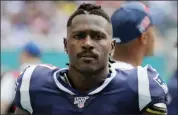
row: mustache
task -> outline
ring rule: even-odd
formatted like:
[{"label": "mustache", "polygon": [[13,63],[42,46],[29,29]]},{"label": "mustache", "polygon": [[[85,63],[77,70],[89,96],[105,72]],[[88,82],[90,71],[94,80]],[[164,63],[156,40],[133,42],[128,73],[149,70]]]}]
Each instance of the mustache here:
[{"label": "mustache", "polygon": [[99,56],[95,53],[91,51],[89,51],[85,50],[77,54],[77,58],[86,57],[91,57],[95,59],[99,58],[97,57]]}]

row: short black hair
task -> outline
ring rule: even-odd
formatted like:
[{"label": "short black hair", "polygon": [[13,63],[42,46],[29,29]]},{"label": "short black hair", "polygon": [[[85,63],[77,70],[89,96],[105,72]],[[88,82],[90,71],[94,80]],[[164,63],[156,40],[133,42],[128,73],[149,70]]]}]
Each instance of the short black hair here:
[{"label": "short black hair", "polygon": [[107,20],[107,21],[111,23],[110,17],[108,15],[101,7],[101,6],[93,4],[88,3],[84,3],[82,4],[81,4],[78,8],[69,18],[67,23],[67,27],[70,27],[72,23],[73,18],[78,15],[85,14],[92,14],[96,15],[101,16]]}]

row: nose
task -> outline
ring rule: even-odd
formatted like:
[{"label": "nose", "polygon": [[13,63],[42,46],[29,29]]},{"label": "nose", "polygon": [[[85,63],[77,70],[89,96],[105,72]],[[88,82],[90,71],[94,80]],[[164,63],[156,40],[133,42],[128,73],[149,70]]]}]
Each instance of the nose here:
[{"label": "nose", "polygon": [[86,50],[90,50],[94,49],[93,43],[91,38],[89,37],[91,36],[87,36],[83,41],[82,45],[82,49]]}]

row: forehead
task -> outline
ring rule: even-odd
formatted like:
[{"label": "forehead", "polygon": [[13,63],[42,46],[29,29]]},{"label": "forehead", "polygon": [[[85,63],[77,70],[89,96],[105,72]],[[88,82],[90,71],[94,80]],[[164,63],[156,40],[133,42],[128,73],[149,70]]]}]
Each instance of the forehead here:
[{"label": "forehead", "polygon": [[106,19],[101,16],[93,15],[89,14],[85,14],[83,15],[79,15],[73,18],[72,23],[70,29],[71,32],[82,31],[92,30],[95,31],[100,31],[106,34],[111,34],[112,29],[111,25]]}]

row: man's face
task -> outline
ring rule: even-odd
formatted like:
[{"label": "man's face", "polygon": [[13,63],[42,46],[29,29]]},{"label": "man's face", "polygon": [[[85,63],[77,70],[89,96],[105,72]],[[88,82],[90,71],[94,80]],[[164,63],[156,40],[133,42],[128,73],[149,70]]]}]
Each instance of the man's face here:
[{"label": "man's face", "polygon": [[83,14],[85,15],[79,15],[73,18],[71,26],[67,28],[67,39],[64,40],[65,49],[69,56],[70,64],[80,71],[83,72],[87,72],[91,73],[106,67],[108,62],[109,56],[109,55],[112,51],[114,47],[114,43],[111,38],[112,36],[112,27],[110,23],[104,18],[100,16],[94,15],[87,15]]}]

